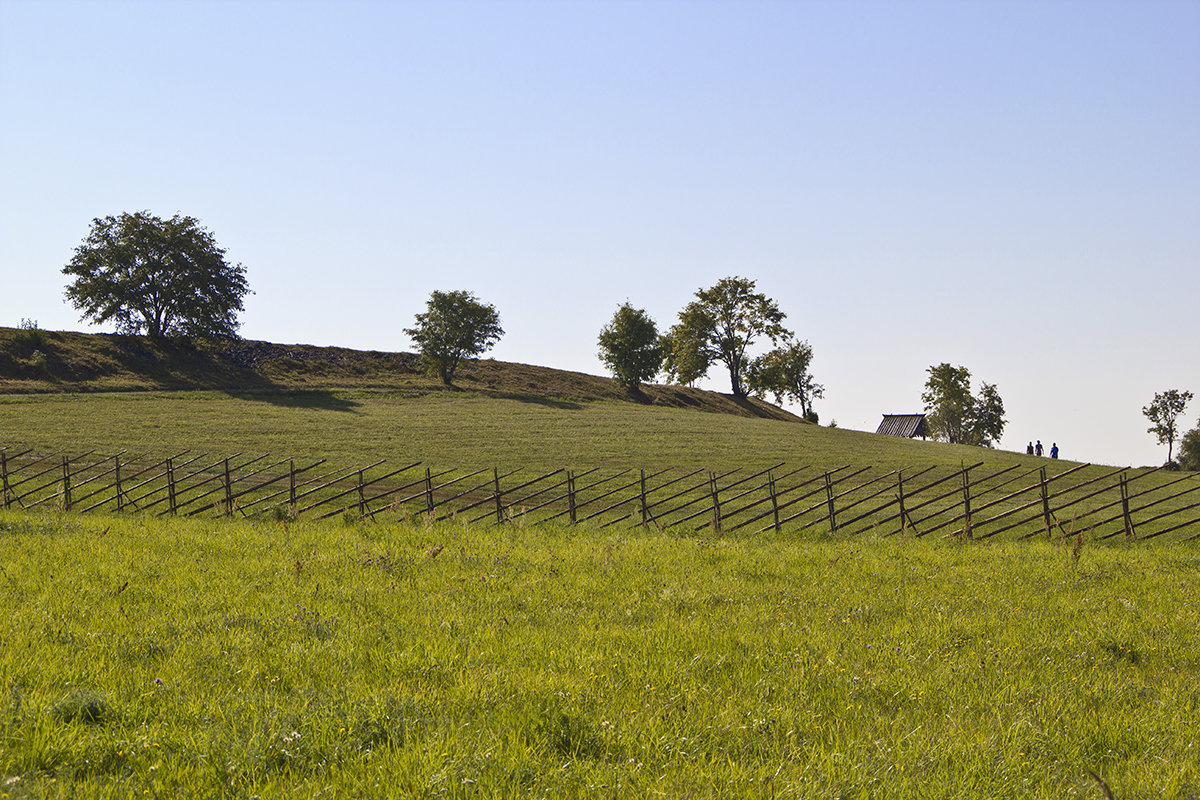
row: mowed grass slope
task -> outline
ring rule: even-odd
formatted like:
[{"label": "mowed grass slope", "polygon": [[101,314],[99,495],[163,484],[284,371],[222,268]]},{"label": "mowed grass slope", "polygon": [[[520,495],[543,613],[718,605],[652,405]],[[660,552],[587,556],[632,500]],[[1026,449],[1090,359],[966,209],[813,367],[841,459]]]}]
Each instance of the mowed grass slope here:
[{"label": "mowed grass slope", "polygon": [[27,395],[0,396],[0,441],[47,449],[151,450],[166,454],[186,449],[213,453],[256,452],[315,457],[351,465],[386,458],[393,461],[420,460],[436,465],[553,468],[564,466],[687,467],[716,469],[786,462],[829,468],[846,464],[894,467],[984,462],[992,466],[1036,462],[1022,455],[979,448],[944,445],[799,423],[612,401],[572,401],[533,397],[518,399],[465,392],[410,395],[388,391],[339,390],[314,392],[227,393],[213,392]]},{"label": "mowed grass slope", "polygon": [[774,797],[1103,798],[1102,780],[1117,797],[1188,798],[1200,792],[1200,566],[1195,549],[1066,544],[966,545],[907,539],[797,540],[602,532],[588,527],[528,530],[447,525],[286,525],[0,513],[0,791],[9,797]]}]

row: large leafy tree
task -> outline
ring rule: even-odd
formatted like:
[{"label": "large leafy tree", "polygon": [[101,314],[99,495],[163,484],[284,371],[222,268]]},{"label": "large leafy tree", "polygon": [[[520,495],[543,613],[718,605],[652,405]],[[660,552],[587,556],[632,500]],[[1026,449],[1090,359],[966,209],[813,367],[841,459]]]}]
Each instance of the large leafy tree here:
[{"label": "large leafy tree", "polygon": [[145,334],[154,339],[233,337],[239,326],[238,315],[243,309],[243,298],[249,291],[243,266],[226,262],[224,251],[194,217],[177,215],[165,220],[144,211],[94,219],[89,234],[62,272],[75,278],[66,290],[67,299],[97,325],[112,321],[119,333]]},{"label": "large leafy tree", "polygon": [[478,356],[492,347],[503,334],[498,313],[492,305],[483,303],[474,295],[466,291],[434,292],[430,295],[425,313],[417,314],[415,327],[403,330],[416,344],[422,356],[422,361],[429,372],[440,377],[444,384],[451,386],[458,366],[463,359]]},{"label": "large leafy tree", "polygon": [[1149,406],[1143,408],[1143,413],[1152,424],[1148,432],[1155,435],[1159,444],[1168,444],[1168,463],[1172,461],[1173,445],[1178,436],[1178,418],[1183,412],[1187,404],[1193,397],[1192,392],[1172,389],[1156,394],[1154,400]]},{"label": "large leafy tree", "polygon": [[[710,288],[697,291],[696,298],[680,312],[678,323],[672,327],[669,336],[678,348],[680,359],[668,358],[668,365],[683,363],[691,368],[684,373],[698,377],[707,372],[707,367],[718,360],[729,369],[732,393],[743,398],[749,393],[744,380],[748,360],[747,351],[756,340],[765,337],[775,344],[780,340],[790,338],[790,333],[781,325],[785,315],[775,301],[755,291],[755,282],[741,277],[727,277]],[[704,365],[704,370],[696,374],[700,364]]]},{"label": "large leafy tree", "polygon": [[814,421],[816,415],[812,408],[812,400],[824,397],[824,386],[816,382],[810,371],[813,354],[812,346],[806,341],[790,341],[751,361],[747,370],[747,382],[751,391],[761,398],[768,393],[774,395],[777,405],[787,401],[798,402],[804,417]]},{"label": "large leafy tree", "polygon": [[663,344],[654,321],[644,310],[634,308],[627,302],[620,306],[609,323],[602,328],[598,338],[600,358],[620,383],[632,391],[636,391],[641,383],[653,379],[659,371],[663,361]]},{"label": "large leafy tree", "polygon": [[947,442],[991,447],[998,441],[1006,424],[1003,402],[995,385],[983,382],[978,396],[972,394],[970,385],[971,375],[967,368],[943,363],[927,369],[929,375],[922,398],[927,414],[926,423],[933,438]]}]

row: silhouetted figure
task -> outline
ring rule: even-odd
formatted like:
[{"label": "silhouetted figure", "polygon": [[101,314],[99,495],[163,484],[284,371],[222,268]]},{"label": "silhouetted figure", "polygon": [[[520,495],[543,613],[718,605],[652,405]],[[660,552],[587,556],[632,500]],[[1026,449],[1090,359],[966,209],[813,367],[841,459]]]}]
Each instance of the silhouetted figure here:
[{"label": "silhouetted figure", "polygon": [[1038,439],[1035,446],[1035,455],[1039,456],[1043,456],[1043,446]]},{"label": "silhouetted figure", "polygon": [[1034,455],[1034,446],[1032,441],[1030,441],[1027,446],[1026,455]]},{"label": "silhouetted figure", "polygon": [[1050,451],[1050,459],[1058,459],[1058,448],[1056,443],[1052,443]]}]

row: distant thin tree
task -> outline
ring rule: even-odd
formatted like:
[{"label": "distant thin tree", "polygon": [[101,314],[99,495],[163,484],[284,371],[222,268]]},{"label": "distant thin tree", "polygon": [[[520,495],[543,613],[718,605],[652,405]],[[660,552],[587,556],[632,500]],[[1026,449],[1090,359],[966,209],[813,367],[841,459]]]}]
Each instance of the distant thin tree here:
[{"label": "distant thin tree", "polygon": [[1155,435],[1159,444],[1168,444],[1168,464],[1172,462],[1173,445],[1178,436],[1177,420],[1193,397],[1192,391],[1171,389],[1156,394],[1153,402],[1142,409],[1143,413],[1152,424],[1146,431]]},{"label": "distant thin tree", "polygon": [[601,331],[598,338],[600,358],[620,383],[631,391],[636,392],[642,382],[652,380],[660,370],[663,360],[663,344],[654,321],[644,310],[634,308],[627,302],[619,307],[610,321]]},{"label": "distant thin tree", "polygon": [[491,348],[503,334],[498,313],[492,305],[480,302],[478,298],[466,291],[434,292],[430,295],[425,313],[417,314],[415,327],[403,330],[416,343],[427,371],[441,378],[445,385],[452,385],[456,371],[463,359],[476,357]]}]

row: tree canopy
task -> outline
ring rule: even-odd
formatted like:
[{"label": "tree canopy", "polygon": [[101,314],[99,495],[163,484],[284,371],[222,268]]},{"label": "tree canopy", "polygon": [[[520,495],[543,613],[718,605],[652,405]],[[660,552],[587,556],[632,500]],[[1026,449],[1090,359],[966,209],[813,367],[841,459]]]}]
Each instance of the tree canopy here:
[{"label": "tree canopy", "polygon": [[627,302],[619,307],[610,321],[601,331],[598,338],[600,358],[620,383],[632,391],[636,391],[642,382],[652,380],[659,371],[663,361],[663,345],[654,322],[644,310],[634,308]]},{"label": "tree canopy", "polygon": [[922,398],[927,413],[926,424],[933,438],[946,442],[991,447],[998,441],[1006,424],[1003,402],[995,385],[983,382],[978,396],[972,394],[970,387],[971,374],[967,368],[944,363],[927,368],[929,375]]},{"label": "tree canopy", "polygon": [[416,344],[422,356],[422,361],[429,372],[441,378],[444,384],[452,385],[455,373],[462,359],[478,356],[492,347],[503,334],[498,313],[492,305],[483,303],[474,295],[466,291],[439,292],[433,291],[427,303],[427,312],[417,314],[415,327],[403,329]]},{"label": "tree canopy", "polygon": [[1177,461],[1181,468],[1192,471],[1200,471],[1200,421],[1198,426],[1184,434],[1180,440],[1180,449]]},{"label": "tree canopy", "polygon": [[249,292],[244,266],[225,261],[225,250],[218,246],[213,235],[193,217],[177,215],[166,221],[143,211],[94,219],[89,234],[62,272],[75,278],[66,290],[67,299],[89,319],[98,324],[112,321],[119,333],[136,334],[144,333],[154,339],[236,337],[243,297]]},{"label": "tree canopy", "polygon": [[775,301],[755,291],[755,281],[739,277],[726,277],[712,287],[696,291],[696,298],[678,314],[678,323],[667,333],[671,346],[667,356],[668,371],[681,383],[688,383],[706,374],[709,366],[715,361],[723,362],[729,370],[732,394],[743,398],[749,393],[743,378],[748,364],[747,349],[759,338],[765,337],[774,344],[791,336],[781,323],[786,315],[781,311]]},{"label": "tree canopy", "polygon": [[1177,420],[1193,397],[1192,392],[1171,389],[1156,394],[1153,402],[1148,406],[1143,408],[1143,413],[1152,424],[1146,431],[1155,435],[1159,444],[1168,444],[1168,464],[1172,461],[1173,444],[1178,438]]},{"label": "tree canopy", "polygon": [[818,421],[812,406],[813,400],[824,396],[824,386],[816,382],[810,371],[813,354],[812,346],[806,341],[791,341],[751,361],[747,369],[747,382],[750,390],[760,398],[769,393],[773,395],[777,404],[787,401],[799,402],[803,416],[813,422]]}]

